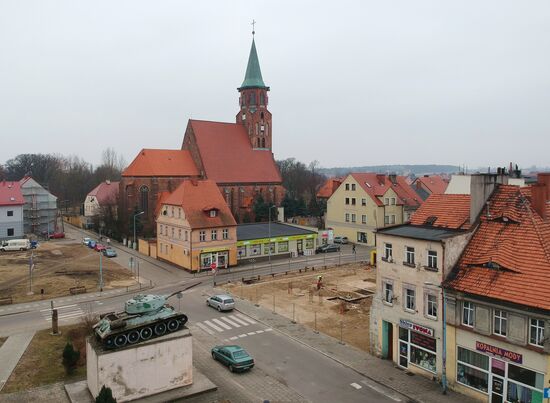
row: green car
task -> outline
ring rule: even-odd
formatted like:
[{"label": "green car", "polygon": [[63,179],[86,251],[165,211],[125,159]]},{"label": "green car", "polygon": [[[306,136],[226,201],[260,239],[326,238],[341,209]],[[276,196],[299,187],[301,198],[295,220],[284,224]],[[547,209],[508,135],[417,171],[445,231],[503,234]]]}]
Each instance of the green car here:
[{"label": "green car", "polygon": [[213,347],[211,351],[213,359],[219,361],[223,364],[228,366],[230,371],[232,372],[250,370],[254,365],[254,361],[252,357],[241,347],[236,345],[229,345],[225,346],[219,346]]}]

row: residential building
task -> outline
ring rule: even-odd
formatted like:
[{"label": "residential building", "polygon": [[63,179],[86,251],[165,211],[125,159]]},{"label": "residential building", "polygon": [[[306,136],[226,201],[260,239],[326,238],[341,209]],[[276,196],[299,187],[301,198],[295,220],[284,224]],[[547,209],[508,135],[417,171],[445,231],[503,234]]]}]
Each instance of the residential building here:
[{"label": "residential building", "polygon": [[445,193],[445,191],[449,182],[448,179],[444,178],[439,175],[425,175],[415,179],[412,183],[411,186],[422,199],[422,200],[426,200],[431,194],[440,194]]},{"label": "residential building", "polygon": [[[213,122],[192,119],[188,121],[181,150],[143,150],[140,154],[151,154],[152,167],[138,161],[123,172],[120,187],[121,200],[124,213],[123,219],[129,220],[136,211],[146,211],[141,218],[145,231],[154,229],[154,212],[161,193],[165,191],[172,191],[186,178],[212,179],[218,186],[231,212],[238,222],[247,222],[253,220],[253,201],[260,196],[270,204],[279,205],[285,194],[280,173],[275,162],[272,151],[272,116],[268,108],[268,93],[270,89],[263,81],[255,43],[253,39],[244,81],[238,89],[239,95],[239,110],[236,116],[236,123]],[[162,155],[161,151],[165,154],[171,153],[175,158]],[[139,170],[134,169],[136,164],[140,166]],[[138,155],[135,160],[143,159]]]},{"label": "residential building", "polygon": [[286,257],[302,255],[311,255],[315,253],[317,232],[296,226],[285,224],[278,222],[273,222],[269,223],[262,223],[242,224],[237,226],[237,259],[242,262],[252,259],[259,260],[265,260],[271,257]]},{"label": "residential building", "polygon": [[23,208],[25,201],[22,195],[19,182],[12,182],[2,181],[0,184],[0,240],[15,238],[20,238],[24,235],[23,214]]},{"label": "residential building", "polygon": [[27,176],[19,180],[21,192],[25,201],[23,209],[24,231],[25,234],[47,235],[57,230],[57,218],[58,214],[57,201],[57,197],[52,194],[31,177]]},{"label": "residential building", "polygon": [[214,262],[217,268],[225,268],[237,264],[237,225],[215,182],[208,180],[197,180],[185,179],[170,195],[164,195],[159,205],[157,220],[157,259],[164,260],[191,271],[197,271],[210,268]]},{"label": "residential building", "polygon": [[413,211],[419,207],[422,200],[412,189],[403,176],[368,173],[353,173],[348,175],[327,201],[326,227],[334,229],[334,236],[347,236],[350,241],[371,245],[375,245],[375,231],[386,226],[401,224],[408,220]]},{"label": "residential building", "polygon": [[447,372],[449,385],[458,391],[483,401],[496,402],[543,402],[543,388],[549,386],[550,362],[550,221],[545,216],[550,198],[550,174],[539,174],[539,183],[529,189],[500,184],[483,206],[475,233],[445,284],[447,299]]},{"label": "residential building", "polygon": [[471,236],[470,227],[470,195],[449,195],[433,193],[412,216],[409,223],[378,230],[376,234],[377,242],[377,290],[371,305],[370,345],[373,353],[383,358],[393,360],[400,368],[432,378],[442,378],[442,350],[443,306],[441,284],[446,275],[453,267]]},{"label": "residential building", "polygon": [[332,178],[328,178],[319,189],[316,195],[317,199],[327,201],[341,184],[345,178],[343,177],[334,177]]},{"label": "residential building", "polygon": [[101,217],[107,214],[110,214],[116,218],[117,214],[119,187],[119,182],[111,182],[110,180],[106,180],[94,188],[86,197],[84,204],[84,216],[89,220],[93,217]]}]

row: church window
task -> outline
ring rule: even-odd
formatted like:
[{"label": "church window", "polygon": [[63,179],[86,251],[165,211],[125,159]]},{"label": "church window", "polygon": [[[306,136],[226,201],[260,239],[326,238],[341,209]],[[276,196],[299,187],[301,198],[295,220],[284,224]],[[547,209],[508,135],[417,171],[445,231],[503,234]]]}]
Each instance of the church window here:
[{"label": "church window", "polygon": [[253,91],[250,95],[250,105],[256,105],[256,95]]},{"label": "church window", "polygon": [[265,138],[262,138],[262,140],[261,138],[262,148],[265,148]]},{"label": "church window", "polygon": [[[260,105],[265,105],[265,96],[263,92],[261,92],[260,95]],[[263,112],[262,114],[262,120],[263,118]]]},{"label": "church window", "polygon": [[145,212],[146,216],[148,211],[148,206],[149,190],[147,186],[142,186],[140,189],[140,205],[141,211]]},{"label": "church window", "polygon": [[261,112],[260,117],[262,121],[264,118],[264,112]]},{"label": "church window", "polygon": [[257,122],[255,125],[255,134],[258,135],[259,133],[259,125]]},{"label": "church window", "polygon": [[269,124],[266,123],[265,126],[265,130],[264,135],[269,136]]}]

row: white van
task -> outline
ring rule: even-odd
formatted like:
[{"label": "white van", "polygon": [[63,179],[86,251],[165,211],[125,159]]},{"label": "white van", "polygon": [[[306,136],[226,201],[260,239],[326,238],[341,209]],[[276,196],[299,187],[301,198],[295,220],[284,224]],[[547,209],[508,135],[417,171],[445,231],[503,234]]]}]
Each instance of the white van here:
[{"label": "white van", "polygon": [[19,251],[28,250],[30,247],[30,241],[27,239],[14,239],[12,240],[8,240],[0,241],[0,251],[4,252],[5,251]]}]

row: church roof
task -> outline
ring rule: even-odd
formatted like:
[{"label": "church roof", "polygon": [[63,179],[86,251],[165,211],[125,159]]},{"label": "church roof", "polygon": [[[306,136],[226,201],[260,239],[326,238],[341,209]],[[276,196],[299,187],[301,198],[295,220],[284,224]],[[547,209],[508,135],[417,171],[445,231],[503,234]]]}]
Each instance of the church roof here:
[{"label": "church roof", "polygon": [[270,150],[253,149],[244,126],[240,124],[194,120],[189,120],[189,124],[192,128],[205,172],[206,177],[219,184],[228,183],[282,183],[280,174]]},{"label": "church roof", "polygon": [[151,149],[142,149],[133,161],[122,173],[122,177],[137,177],[141,176],[166,177],[197,176],[200,174],[188,150],[173,150]]},{"label": "church roof", "polygon": [[249,88],[262,88],[266,89],[268,88],[265,84],[262,77],[260,66],[257,53],[254,39],[253,39],[246,71],[245,78],[239,90]]}]

